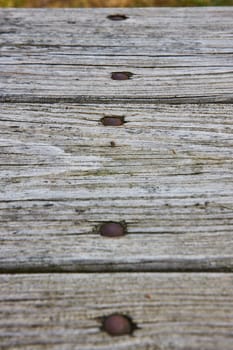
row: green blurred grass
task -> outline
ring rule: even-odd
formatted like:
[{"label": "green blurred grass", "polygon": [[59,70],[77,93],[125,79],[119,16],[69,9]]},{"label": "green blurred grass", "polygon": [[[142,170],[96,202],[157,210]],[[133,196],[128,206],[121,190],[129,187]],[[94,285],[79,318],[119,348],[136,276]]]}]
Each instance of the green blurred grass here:
[{"label": "green blurred grass", "polygon": [[233,0],[0,0],[0,7],[130,7],[163,6],[228,6],[233,5]]}]

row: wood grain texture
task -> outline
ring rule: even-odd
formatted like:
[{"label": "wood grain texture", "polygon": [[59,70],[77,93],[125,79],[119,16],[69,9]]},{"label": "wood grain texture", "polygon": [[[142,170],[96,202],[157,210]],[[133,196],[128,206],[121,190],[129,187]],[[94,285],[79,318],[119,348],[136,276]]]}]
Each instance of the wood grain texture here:
[{"label": "wood grain texture", "polygon": [[[12,9],[2,10],[0,18],[1,29],[0,38],[0,101],[16,102],[55,102],[59,101],[105,103],[114,101],[169,102],[181,103],[198,102],[233,102],[233,21],[233,7],[228,8],[164,9],[121,9],[129,18],[124,21],[110,21],[106,16],[120,10],[110,9],[68,9],[38,10],[22,9],[18,10]],[[112,71],[131,71],[134,75],[129,81],[115,81],[110,79]]]},{"label": "wood grain texture", "polygon": [[[231,350],[233,341],[233,274],[149,274],[132,273],[130,274],[64,274],[0,275],[1,292],[0,297],[1,308],[0,317],[1,350],[28,349],[42,350],[46,349],[57,350],[135,349],[146,350],[217,350],[222,349]],[[130,336],[112,337],[100,330],[101,326],[100,319],[113,313],[120,313],[130,316],[139,328]]]},{"label": "wood grain texture", "polygon": [[[21,10],[10,9],[1,11],[0,20],[0,266],[0,350],[105,350],[113,349],[164,350],[232,350],[233,336],[233,238],[233,120],[233,50],[233,8],[208,8],[204,9],[181,9]],[[101,317],[118,312],[130,316],[138,327],[133,335],[113,338],[101,331]],[[106,238],[99,235],[98,226],[107,221],[123,222],[127,227],[127,235],[117,239]],[[120,116],[126,122],[120,127],[104,127],[100,121],[103,116]],[[134,73],[129,81],[113,81],[110,74],[115,71],[128,71]],[[116,12],[125,12],[128,17],[126,21],[116,22],[108,20],[106,16]],[[162,271],[168,273],[148,273],[148,271]]]},{"label": "wood grain texture", "polygon": [[[229,271],[233,269],[233,168],[232,105],[175,105],[127,104],[123,105],[29,104],[1,104],[0,121],[0,238],[1,242],[0,271],[151,271],[198,270]],[[128,235],[119,239],[110,239],[99,236],[97,226],[106,221],[122,221],[128,225]],[[125,124],[116,128],[103,126],[100,121],[102,116],[113,116],[125,117]],[[111,142],[115,142],[115,147],[111,147]]]}]

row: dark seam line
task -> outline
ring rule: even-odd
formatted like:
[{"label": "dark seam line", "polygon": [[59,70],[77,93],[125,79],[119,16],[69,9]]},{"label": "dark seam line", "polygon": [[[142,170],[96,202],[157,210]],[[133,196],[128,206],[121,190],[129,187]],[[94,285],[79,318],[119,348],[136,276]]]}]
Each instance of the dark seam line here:
[{"label": "dark seam line", "polygon": [[178,97],[162,97],[154,98],[149,97],[127,98],[121,97],[117,98],[109,96],[108,98],[102,97],[88,97],[84,96],[66,97],[53,97],[25,96],[27,97],[10,95],[6,96],[0,96],[0,103],[17,103],[46,104],[64,103],[91,104],[98,104],[102,105],[106,104],[123,103],[142,104],[140,103],[155,104],[171,104],[175,105],[188,104],[233,104],[233,96],[232,94],[228,97],[209,96],[211,97],[203,96],[194,96],[186,97],[182,96]]}]

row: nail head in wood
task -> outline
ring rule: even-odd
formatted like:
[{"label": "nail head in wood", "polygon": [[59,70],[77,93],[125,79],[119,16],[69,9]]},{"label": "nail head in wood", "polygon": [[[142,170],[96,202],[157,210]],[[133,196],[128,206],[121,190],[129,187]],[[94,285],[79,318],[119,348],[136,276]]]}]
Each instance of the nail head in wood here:
[{"label": "nail head in wood", "polygon": [[102,124],[105,126],[121,126],[124,122],[123,118],[121,117],[105,117],[101,119]]},{"label": "nail head in wood", "polygon": [[126,80],[130,79],[133,75],[133,73],[129,72],[112,72],[111,75],[111,79],[116,80]]},{"label": "nail head in wood", "polygon": [[122,14],[115,14],[107,16],[108,19],[115,21],[119,21],[128,19],[128,17],[126,15]]},{"label": "nail head in wood", "polygon": [[131,319],[127,316],[122,315],[118,314],[114,314],[109,316],[108,316],[103,319],[103,324],[102,329],[110,335],[113,336],[119,336],[123,335],[132,334],[135,328],[136,328],[134,324]]},{"label": "nail head in wood", "polygon": [[107,222],[107,223],[102,224],[99,231],[100,235],[107,237],[119,237],[125,235],[125,226],[120,223],[111,222]]}]

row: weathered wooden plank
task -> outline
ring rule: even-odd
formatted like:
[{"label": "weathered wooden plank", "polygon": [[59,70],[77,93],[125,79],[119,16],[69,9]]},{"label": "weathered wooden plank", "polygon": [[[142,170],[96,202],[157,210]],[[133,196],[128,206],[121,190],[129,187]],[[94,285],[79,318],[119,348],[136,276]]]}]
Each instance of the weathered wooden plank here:
[{"label": "weathered wooden plank", "polygon": [[[232,53],[231,41],[232,17],[232,7],[210,7],[206,8],[154,8],[102,9],[48,9],[2,9],[1,16],[1,44],[3,49],[7,44],[15,46],[27,45],[35,48],[43,44],[45,49],[49,46],[67,47],[72,46],[81,54],[90,48],[100,46],[106,51],[99,51],[100,54],[112,53],[113,47],[123,47],[125,43],[129,50],[125,51],[126,55],[131,54],[135,55],[140,54],[144,55],[152,52],[141,49],[145,47],[158,49],[153,55],[163,54],[189,54],[216,53],[218,48],[222,53]],[[129,18],[124,21],[108,21],[107,16],[117,11],[125,12]],[[133,47],[136,43],[139,47]]]},{"label": "weathered wooden plank", "polygon": [[[123,109],[119,104],[106,105],[44,104],[2,104],[0,115],[0,231],[1,246],[0,271],[93,271],[210,270],[233,270],[233,242],[232,238],[233,220],[233,157],[232,119],[233,105],[165,105],[148,105],[125,104]],[[104,238],[97,233],[97,226],[106,221],[124,221],[127,225],[128,235],[117,239]],[[125,117],[125,123],[119,127],[103,126],[100,121],[103,116]]]},{"label": "weathered wooden plank", "polygon": [[[2,10],[0,42],[1,47],[0,101],[56,101],[61,98],[67,101],[80,102],[88,100],[90,102],[101,101],[108,102],[114,99],[120,101],[140,99],[155,102],[214,102],[218,101],[233,102],[233,76],[232,69],[233,53],[232,49],[233,41],[232,33],[233,29],[233,8],[180,9],[128,9],[122,10],[129,18],[124,21],[111,21],[106,16],[120,10],[111,9],[73,10],[11,10]],[[110,78],[113,71],[129,71],[134,74],[131,79],[124,81],[115,81]]]},{"label": "weathered wooden plank", "polygon": [[[1,292],[0,297],[0,333],[2,350],[25,349],[83,349],[87,350],[104,349],[121,349],[160,350],[203,349],[207,350],[232,349],[233,335],[233,274],[146,274],[58,274],[0,275]],[[101,330],[101,318],[114,313],[120,313],[131,317],[138,327],[132,335],[113,337]]]}]

